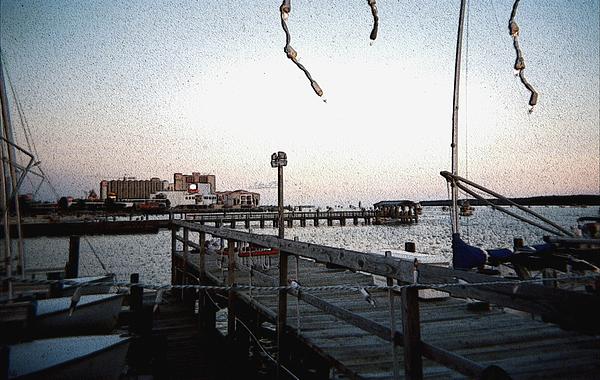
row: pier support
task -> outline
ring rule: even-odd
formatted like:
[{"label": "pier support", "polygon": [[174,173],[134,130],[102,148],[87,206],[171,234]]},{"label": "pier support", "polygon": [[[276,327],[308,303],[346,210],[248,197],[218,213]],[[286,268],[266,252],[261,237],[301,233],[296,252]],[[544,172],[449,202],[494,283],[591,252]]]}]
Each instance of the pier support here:
[{"label": "pier support", "polygon": [[353,223],[354,225],[358,225],[358,217],[353,217]]},{"label": "pier support", "polygon": [[171,227],[171,284],[176,284],[177,280],[176,258],[177,240],[177,232],[179,228],[173,225]]},{"label": "pier support", "polygon": [[265,223],[264,219],[261,219],[259,223],[261,229],[265,228]]},{"label": "pier support", "polygon": [[69,252],[68,261],[65,267],[65,278],[74,278],[78,277],[79,261],[80,236],[71,235],[69,241]]},{"label": "pier support", "polygon": [[245,229],[249,229],[250,227],[250,221],[251,220],[247,219],[245,221],[244,227],[245,225]]},{"label": "pier support", "polygon": [[327,225],[329,226],[333,226],[333,220],[331,218],[327,218]]},{"label": "pier support", "polygon": [[319,219],[317,218],[315,218],[313,222],[313,226],[318,227],[319,225]]},{"label": "pier support", "polygon": [[232,220],[230,223],[231,228],[235,229],[236,228],[236,224],[235,220]]},{"label": "pier support", "polygon": [[[277,379],[282,378],[280,366],[283,364],[283,359],[286,353],[286,349],[284,340],[285,334],[285,329],[287,317],[287,291],[284,289],[279,290],[278,301],[277,330],[278,364]],[[279,260],[279,286],[288,286],[287,282],[288,280],[288,255],[285,251],[280,251]]]},{"label": "pier support", "polygon": [[[227,285],[230,286],[235,286],[235,254],[234,250],[235,246],[235,241],[231,239],[227,240],[228,248],[228,262]],[[234,311],[235,295],[234,290],[230,289],[228,293],[228,338],[231,342],[235,334],[235,309]]]},{"label": "pier support", "polygon": [[300,219],[300,226],[302,227],[306,227],[306,219]]},{"label": "pier support", "polygon": [[418,289],[415,287],[402,288],[401,294],[402,304],[402,316],[403,336],[405,372],[406,378],[410,380],[423,378],[423,372],[421,352],[420,325],[420,318],[418,298]]},{"label": "pier support", "polygon": [[344,218],[340,218],[340,226],[345,226],[346,224],[346,219]]},{"label": "pier support", "polygon": [[288,228],[292,228],[293,226],[293,219],[289,218],[291,219],[288,219],[287,224]]}]

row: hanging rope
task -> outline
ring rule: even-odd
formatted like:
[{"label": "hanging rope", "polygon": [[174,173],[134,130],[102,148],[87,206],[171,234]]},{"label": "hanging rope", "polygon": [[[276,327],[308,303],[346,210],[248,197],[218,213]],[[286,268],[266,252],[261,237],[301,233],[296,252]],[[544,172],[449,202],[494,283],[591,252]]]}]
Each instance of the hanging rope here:
[{"label": "hanging rope", "polygon": [[532,113],[535,105],[537,104],[538,94],[534,88],[526,79],[524,75],[525,64],[522,52],[519,43],[518,36],[519,38],[520,29],[515,20],[518,6],[520,0],[515,0],[512,10],[509,22],[509,32],[513,39],[513,43],[517,56],[515,62],[514,67],[522,83],[531,94],[529,101],[529,113]]},{"label": "hanging rope", "polygon": [[378,26],[379,22],[378,11],[376,3],[376,0],[367,0],[367,2],[371,9],[371,14],[372,12],[374,22],[372,30],[370,34],[370,38],[372,41],[376,40],[378,32]]},{"label": "hanging rope", "polygon": [[309,72],[302,64],[298,62],[297,53],[290,45],[291,37],[287,24],[288,17],[291,11],[291,0],[283,0],[282,4],[280,7],[281,20],[281,24],[286,36],[286,41],[284,51],[289,59],[305,74],[309,81],[314,91],[319,97],[323,97],[323,92],[318,83],[314,80]]}]

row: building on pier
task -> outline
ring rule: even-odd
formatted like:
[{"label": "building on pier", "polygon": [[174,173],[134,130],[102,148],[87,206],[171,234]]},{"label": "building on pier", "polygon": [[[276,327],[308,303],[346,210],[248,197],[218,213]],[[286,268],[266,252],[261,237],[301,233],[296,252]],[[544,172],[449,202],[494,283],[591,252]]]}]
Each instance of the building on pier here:
[{"label": "building on pier", "polygon": [[248,191],[239,189],[240,190],[230,191],[216,192],[217,198],[217,205],[226,208],[251,208],[258,207],[260,199],[260,194],[258,193]]},{"label": "building on pier", "polygon": [[410,224],[418,221],[417,203],[409,200],[395,200],[393,201],[381,201],[374,204],[375,216],[374,224],[390,225],[401,224]]}]

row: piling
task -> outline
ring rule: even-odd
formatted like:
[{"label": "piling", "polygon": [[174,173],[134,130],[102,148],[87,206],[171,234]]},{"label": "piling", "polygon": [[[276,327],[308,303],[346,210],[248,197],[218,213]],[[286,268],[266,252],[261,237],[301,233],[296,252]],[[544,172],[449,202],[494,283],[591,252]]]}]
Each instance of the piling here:
[{"label": "piling", "polygon": [[413,242],[405,242],[405,251],[408,252],[415,253],[416,251],[416,244]]},{"label": "piling", "polygon": [[74,278],[78,277],[79,260],[80,236],[71,235],[69,242],[69,252],[68,261],[65,268],[65,274],[66,278]]}]

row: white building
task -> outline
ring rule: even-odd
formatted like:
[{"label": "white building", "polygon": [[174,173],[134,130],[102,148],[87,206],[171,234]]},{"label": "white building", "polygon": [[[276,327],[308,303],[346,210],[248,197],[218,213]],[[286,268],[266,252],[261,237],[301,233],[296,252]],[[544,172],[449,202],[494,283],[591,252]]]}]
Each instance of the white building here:
[{"label": "white building", "polygon": [[188,205],[209,206],[217,203],[217,196],[211,193],[211,185],[207,183],[199,183],[195,184],[190,184],[187,190],[163,190],[151,195],[151,199],[168,199],[170,208],[171,207],[183,206]]}]

